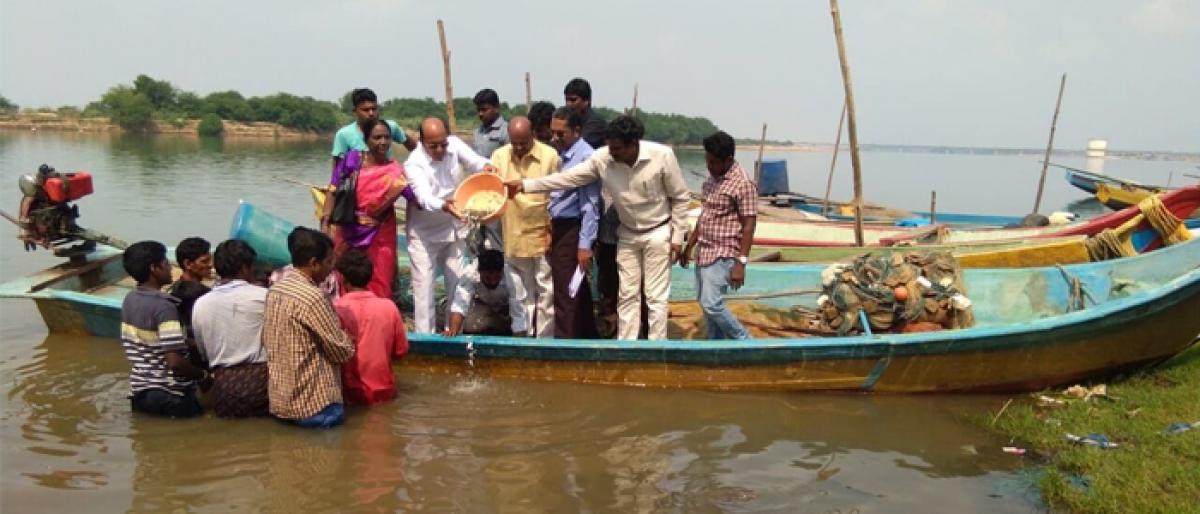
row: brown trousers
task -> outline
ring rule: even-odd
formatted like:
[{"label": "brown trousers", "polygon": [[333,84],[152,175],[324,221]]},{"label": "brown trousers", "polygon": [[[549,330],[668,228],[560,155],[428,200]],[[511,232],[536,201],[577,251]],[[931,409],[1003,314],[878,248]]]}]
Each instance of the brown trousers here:
[{"label": "brown trousers", "polygon": [[569,293],[571,280],[578,265],[577,251],[581,221],[577,218],[560,218],[552,220],[551,247],[549,257],[554,295],[555,338],[581,338],[588,339],[597,337],[591,289],[589,280],[586,276],[573,299]]}]

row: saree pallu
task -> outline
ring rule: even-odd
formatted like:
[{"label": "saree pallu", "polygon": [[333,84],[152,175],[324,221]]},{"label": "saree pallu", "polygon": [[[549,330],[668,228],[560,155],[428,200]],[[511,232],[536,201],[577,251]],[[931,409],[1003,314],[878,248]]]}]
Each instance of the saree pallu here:
[{"label": "saree pallu", "polygon": [[212,373],[213,385],[206,395],[213,411],[219,418],[235,418],[269,416],[268,369],[266,363],[251,363],[234,366],[213,368]]}]

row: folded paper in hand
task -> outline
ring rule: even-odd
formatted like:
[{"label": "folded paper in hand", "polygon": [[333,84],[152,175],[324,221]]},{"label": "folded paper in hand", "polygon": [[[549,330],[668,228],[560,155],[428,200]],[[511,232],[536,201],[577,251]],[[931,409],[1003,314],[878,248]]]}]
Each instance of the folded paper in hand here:
[{"label": "folded paper in hand", "polygon": [[572,299],[576,296],[584,278],[585,274],[581,268],[577,267],[569,285],[569,295]]}]

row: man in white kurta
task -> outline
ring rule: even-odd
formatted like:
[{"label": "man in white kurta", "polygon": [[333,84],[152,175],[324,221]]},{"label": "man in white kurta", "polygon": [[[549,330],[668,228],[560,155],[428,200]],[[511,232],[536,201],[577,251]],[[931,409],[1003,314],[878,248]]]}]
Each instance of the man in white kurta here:
[{"label": "man in white kurta", "polygon": [[420,143],[405,162],[405,171],[412,186],[418,204],[408,203],[406,210],[406,231],[411,268],[415,324],[414,331],[418,333],[434,333],[436,305],[434,294],[434,278],[438,269],[442,272],[446,291],[454,292],[462,267],[465,248],[466,228],[453,201],[453,194],[458,185],[470,172],[493,171],[489,160],[476,154],[467,144],[455,136],[449,135],[443,122],[436,118],[428,118],[421,124]]},{"label": "man in white kurta", "polygon": [[620,116],[608,125],[606,136],[607,146],[595,151],[589,159],[564,171],[540,178],[507,181],[511,194],[542,192],[580,187],[599,180],[612,199],[620,221],[618,231],[617,262],[620,281],[618,307],[618,338],[636,340],[640,327],[640,300],[643,287],[649,314],[648,339],[666,339],[667,333],[668,303],[671,265],[678,257],[686,230],[686,213],[690,194],[673,151],[664,145],[640,140],[645,131],[640,121],[628,116]]}]

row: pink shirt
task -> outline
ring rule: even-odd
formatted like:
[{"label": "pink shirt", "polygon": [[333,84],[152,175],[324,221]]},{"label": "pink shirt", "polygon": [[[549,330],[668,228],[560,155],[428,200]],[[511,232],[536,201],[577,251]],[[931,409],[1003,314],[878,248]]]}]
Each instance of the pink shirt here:
[{"label": "pink shirt", "polygon": [[380,298],[370,291],[351,291],[335,300],[334,306],[342,326],[353,339],[356,350],[354,356],[342,365],[343,396],[348,404],[374,404],[395,398],[395,383],[390,360],[407,354],[408,346],[405,326],[393,301]]}]

